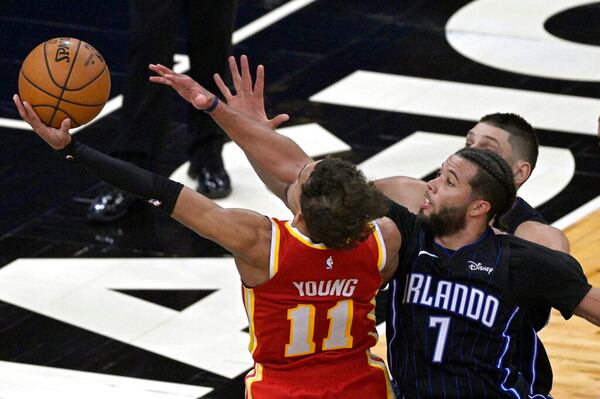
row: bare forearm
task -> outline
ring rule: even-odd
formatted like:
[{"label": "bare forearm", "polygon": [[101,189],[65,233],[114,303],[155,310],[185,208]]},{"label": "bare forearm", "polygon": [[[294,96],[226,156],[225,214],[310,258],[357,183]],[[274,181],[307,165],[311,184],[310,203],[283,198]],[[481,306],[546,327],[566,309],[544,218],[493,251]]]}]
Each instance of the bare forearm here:
[{"label": "bare forearm", "polygon": [[252,120],[223,103],[219,103],[218,107],[210,114],[229,136],[236,143],[243,149],[252,163],[260,168],[259,176],[268,185],[263,176],[268,175],[284,183],[289,184],[295,180],[300,170],[306,163],[311,161],[310,157],[292,140],[259,123]]},{"label": "bare forearm", "polygon": [[424,199],[424,194],[427,187],[426,183],[420,180],[402,176],[395,176],[376,180],[374,182],[378,190],[379,190],[390,199],[399,204],[403,205],[413,213],[417,214]]},{"label": "bare forearm", "polygon": [[256,160],[249,154],[245,153],[249,161],[255,172],[261,180],[273,194],[274,194],[287,205],[287,199],[285,195],[286,191],[286,187],[289,186],[289,183],[285,183],[273,176],[263,171]]},{"label": "bare forearm", "polygon": [[600,326],[600,288],[592,288],[584,298],[575,310],[574,314],[584,318],[595,325]]}]

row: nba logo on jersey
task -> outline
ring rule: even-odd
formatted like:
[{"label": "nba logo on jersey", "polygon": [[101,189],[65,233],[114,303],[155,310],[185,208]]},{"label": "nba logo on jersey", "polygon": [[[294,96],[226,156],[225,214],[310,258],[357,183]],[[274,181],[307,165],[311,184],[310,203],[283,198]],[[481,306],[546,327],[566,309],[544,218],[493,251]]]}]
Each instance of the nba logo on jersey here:
[{"label": "nba logo on jersey", "polygon": [[326,261],[326,269],[328,270],[332,270],[333,266],[333,261],[332,256],[329,256]]}]

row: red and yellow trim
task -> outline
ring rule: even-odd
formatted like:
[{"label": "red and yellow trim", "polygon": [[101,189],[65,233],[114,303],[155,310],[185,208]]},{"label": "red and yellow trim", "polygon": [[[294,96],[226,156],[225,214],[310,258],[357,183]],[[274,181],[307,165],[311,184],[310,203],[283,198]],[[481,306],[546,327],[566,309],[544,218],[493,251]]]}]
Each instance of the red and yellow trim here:
[{"label": "red and yellow trim", "polygon": [[257,338],[255,334],[254,321],[254,313],[255,305],[254,307],[255,298],[253,290],[249,288],[243,287],[244,299],[244,303],[249,325],[249,332],[250,340],[248,348],[249,352],[253,354],[258,344]]},{"label": "red and yellow trim", "polygon": [[280,235],[281,237],[279,226],[276,221],[272,219],[272,232],[270,253],[269,266],[269,275],[271,279],[277,273],[279,265]]},{"label": "red and yellow trim", "polygon": [[290,234],[303,244],[308,246],[312,248],[324,250],[328,249],[324,244],[320,243],[314,243],[310,238],[306,236],[293,226],[289,220],[285,224],[286,229],[288,230]]},{"label": "red and yellow trim", "polygon": [[[375,311],[376,305],[376,297],[373,297],[370,302],[371,306],[372,304],[372,308],[371,310],[367,315],[367,317],[375,323],[376,323],[376,315]],[[377,292],[376,293],[377,295]]]},{"label": "red and yellow trim", "polygon": [[377,368],[383,371],[385,380],[386,386],[387,399],[395,399],[395,395],[391,387],[389,375],[387,367],[384,361],[380,358],[374,355],[367,348],[366,352],[368,363],[372,367]]},{"label": "red and yellow trim", "polygon": [[251,387],[253,383],[257,382],[262,381],[263,377],[263,366],[259,363],[255,363],[254,369],[247,374],[245,378],[245,399],[253,399]]},{"label": "red and yellow trim", "polygon": [[378,251],[378,261],[377,265],[379,272],[383,269],[385,265],[387,260],[387,256],[385,244],[381,231],[378,225],[375,221],[371,221],[372,225],[374,228],[373,234],[377,243]]}]

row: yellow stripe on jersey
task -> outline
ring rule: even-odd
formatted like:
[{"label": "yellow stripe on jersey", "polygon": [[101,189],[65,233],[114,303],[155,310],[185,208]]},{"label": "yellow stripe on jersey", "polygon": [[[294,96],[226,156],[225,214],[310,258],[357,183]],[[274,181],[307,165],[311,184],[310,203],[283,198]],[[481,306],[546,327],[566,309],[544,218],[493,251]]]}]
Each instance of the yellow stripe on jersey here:
[{"label": "yellow stripe on jersey", "polygon": [[312,248],[325,250],[327,248],[324,244],[320,243],[315,243],[308,237],[303,234],[296,228],[292,226],[290,220],[285,223],[286,228],[290,233],[293,236],[299,241],[304,244]]},{"label": "yellow stripe on jersey", "polygon": [[[251,389],[253,383],[257,382],[262,381],[263,377],[263,367],[260,363],[256,363],[253,370],[248,373],[245,379],[246,395],[246,399],[253,399]],[[254,376],[249,376],[253,373],[254,371]]]},{"label": "yellow stripe on jersey", "polygon": [[387,261],[386,256],[387,258],[385,243],[382,234],[378,225],[375,221],[372,221],[372,226],[373,224],[374,229],[373,233],[375,238],[378,245],[378,263],[377,265],[380,272],[384,267]]},{"label": "yellow stripe on jersey", "polygon": [[387,399],[395,399],[395,396],[391,387],[390,380],[386,364],[380,359],[371,353],[369,349],[367,349],[366,352],[368,363],[371,366],[382,370],[384,374],[385,384],[386,382]]},{"label": "yellow stripe on jersey", "polygon": [[[376,329],[376,314],[375,310],[376,306],[376,296],[374,296],[370,302],[373,307],[371,311],[367,314],[367,318],[373,321],[373,331],[367,333],[375,338],[375,343],[377,343],[379,339],[379,336]],[[378,291],[377,291],[375,295],[376,295]]]},{"label": "yellow stripe on jersey", "polygon": [[379,340],[379,336],[376,330],[370,332],[368,332],[368,335],[372,336],[375,339],[375,343],[376,345]]},{"label": "yellow stripe on jersey", "polygon": [[[376,322],[376,315],[375,311],[376,305],[376,297],[373,297],[371,301],[370,302],[373,307],[372,309],[367,315],[368,318],[373,321]],[[378,292],[377,290],[376,294],[377,296],[377,292]]]},{"label": "yellow stripe on jersey", "polygon": [[249,332],[250,340],[248,348],[249,351],[252,355],[258,345],[257,339],[255,334],[254,323],[253,316],[254,318],[254,295],[253,290],[249,288],[243,287],[244,295],[244,300],[249,326]]},{"label": "yellow stripe on jersey", "polygon": [[278,224],[272,219],[272,230],[271,247],[269,264],[270,270],[270,279],[277,273],[278,269],[279,260],[280,238],[280,232]]}]

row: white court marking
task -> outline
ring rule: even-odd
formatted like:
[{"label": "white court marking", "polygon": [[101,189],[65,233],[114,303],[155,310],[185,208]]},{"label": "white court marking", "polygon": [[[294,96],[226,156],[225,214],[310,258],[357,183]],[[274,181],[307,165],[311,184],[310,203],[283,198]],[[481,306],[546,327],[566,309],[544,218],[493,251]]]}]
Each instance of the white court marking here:
[{"label": "white court marking", "polygon": [[311,101],[387,111],[474,121],[489,113],[500,112],[513,112],[524,116],[535,128],[590,135],[596,135],[598,111],[600,107],[600,99],[505,88],[407,76],[359,70],[310,97]]},{"label": "white court marking", "polygon": [[544,29],[544,23],[551,17],[563,11],[596,2],[587,0],[478,0],[466,5],[455,13],[448,21],[445,28],[447,41],[457,52],[481,64],[505,71],[546,78],[580,81],[600,81],[600,47],[591,45],[573,42],[554,36]]},{"label": "white court marking", "polygon": [[212,388],[118,376],[31,365],[0,361],[0,394],[3,399],[29,399],[34,398],[57,399],[107,399],[195,399],[203,396],[211,392]]}]

